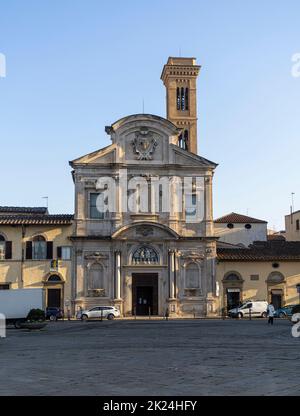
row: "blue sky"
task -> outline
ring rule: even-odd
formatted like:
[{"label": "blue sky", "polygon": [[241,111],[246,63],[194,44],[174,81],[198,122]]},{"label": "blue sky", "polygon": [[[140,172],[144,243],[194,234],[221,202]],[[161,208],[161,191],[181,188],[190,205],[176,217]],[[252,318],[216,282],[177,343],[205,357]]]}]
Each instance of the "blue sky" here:
[{"label": "blue sky", "polygon": [[300,139],[300,78],[291,77],[292,55],[300,51],[300,4],[298,0],[278,1],[190,0],[186,2],[175,0],[115,0],[110,2],[98,0],[0,0],[0,53],[5,54],[7,62],[7,77],[0,79],[0,173],[1,205],[44,205],[43,196],[49,196],[49,208],[52,213],[73,213],[73,186],[68,161],[109,144],[109,139],[103,128],[125,115],[142,112],[142,101],[145,100],[145,112],[165,116],[165,92],[160,77],[161,70],[169,55],[195,56],[202,67],[198,83],[198,148],[201,155],[220,164],[215,173],[214,192],[214,217],[233,211],[268,220],[270,227],[283,228],[283,216],[288,213],[291,199],[291,192],[295,192],[295,209],[300,209]]}]

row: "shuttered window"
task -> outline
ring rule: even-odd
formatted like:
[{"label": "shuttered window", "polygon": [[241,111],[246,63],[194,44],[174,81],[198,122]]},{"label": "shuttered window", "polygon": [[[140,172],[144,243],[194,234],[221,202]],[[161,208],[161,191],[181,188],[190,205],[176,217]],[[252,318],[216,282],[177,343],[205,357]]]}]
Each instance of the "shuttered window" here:
[{"label": "shuttered window", "polygon": [[0,260],[4,260],[11,259],[12,257],[12,242],[10,241],[6,241],[4,237],[0,235]]},{"label": "shuttered window", "polygon": [[53,258],[53,242],[46,242],[45,238],[42,236],[37,236],[31,241],[26,242],[26,259],[29,260],[31,259],[36,260],[52,260]]},{"label": "shuttered window", "polygon": [[64,246],[60,247],[57,247],[57,258],[63,260],[71,260],[72,250],[73,249],[69,246]]},{"label": "shuttered window", "polygon": [[6,242],[4,237],[0,235],[0,260],[4,260],[5,258],[5,252],[6,246]]}]

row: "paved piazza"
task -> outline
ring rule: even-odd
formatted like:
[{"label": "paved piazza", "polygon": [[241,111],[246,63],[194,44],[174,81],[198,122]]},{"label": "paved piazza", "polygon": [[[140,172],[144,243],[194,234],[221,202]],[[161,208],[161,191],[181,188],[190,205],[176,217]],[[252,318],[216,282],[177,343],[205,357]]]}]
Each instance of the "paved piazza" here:
[{"label": "paved piazza", "polygon": [[134,321],[94,322],[65,322],[49,323],[46,329],[40,333],[11,329],[7,330],[7,339],[0,339],[0,395],[238,395],[242,394],[279,395],[298,395],[300,391],[300,339],[291,337],[291,323],[284,320],[276,320],[274,327],[268,327],[265,320],[242,321],[234,320],[186,320],[162,321],[132,320]]}]

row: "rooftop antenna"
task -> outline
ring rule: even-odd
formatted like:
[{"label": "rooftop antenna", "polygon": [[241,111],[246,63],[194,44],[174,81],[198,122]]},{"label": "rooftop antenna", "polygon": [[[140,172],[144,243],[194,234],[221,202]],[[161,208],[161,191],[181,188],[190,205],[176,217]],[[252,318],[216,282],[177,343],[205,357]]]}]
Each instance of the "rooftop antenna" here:
[{"label": "rooftop antenna", "polygon": [[46,200],[46,206],[48,210],[48,200],[49,200],[48,196],[43,197],[41,198]]},{"label": "rooftop antenna", "polygon": [[293,224],[293,220],[294,204],[294,197],[295,193],[293,192],[291,192],[291,204],[290,208],[291,214],[291,224]]},{"label": "rooftop antenna", "polygon": [[142,112],[144,115],[144,98],[142,101]]}]

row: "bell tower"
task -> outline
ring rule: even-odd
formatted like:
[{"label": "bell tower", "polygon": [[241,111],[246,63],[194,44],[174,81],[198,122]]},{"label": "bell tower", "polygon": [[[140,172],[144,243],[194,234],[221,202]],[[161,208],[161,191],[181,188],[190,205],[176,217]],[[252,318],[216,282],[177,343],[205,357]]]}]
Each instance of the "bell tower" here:
[{"label": "bell tower", "polygon": [[183,129],[178,138],[178,146],[193,153],[197,154],[197,112],[196,81],[201,67],[196,64],[196,58],[169,57],[167,63],[162,70],[161,78],[166,88],[166,97],[167,119],[174,123],[178,128]]}]

